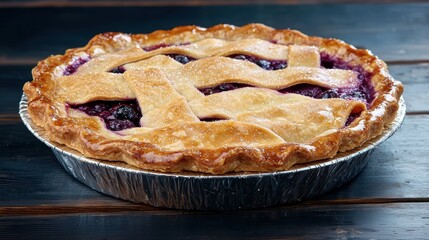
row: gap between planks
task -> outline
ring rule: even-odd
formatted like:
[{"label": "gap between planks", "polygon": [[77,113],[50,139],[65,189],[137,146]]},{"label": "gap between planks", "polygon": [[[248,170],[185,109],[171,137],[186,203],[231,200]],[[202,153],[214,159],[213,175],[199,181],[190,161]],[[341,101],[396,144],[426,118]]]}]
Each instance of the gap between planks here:
[{"label": "gap between planks", "polygon": [[[187,0],[178,1],[166,0],[163,1],[149,0],[143,1],[69,1],[26,1],[18,2],[12,1],[0,3],[0,8],[34,8],[57,7],[136,7],[169,6],[208,6],[231,5],[285,5],[312,4],[341,3],[374,3],[373,0],[264,0],[219,0],[209,1]],[[402,0],[379,0],[374,2],[377,3],[408,3],[408,1]],[[427,2],[424,0],[412,1],[415,3],[422,3]]]},{"label": "gap between planks", "polygon": [[[92,204],[82,205],[59,205],[19,206],[12,206],[0,207],[0,217],[9,216],[41,215],[53,215],[76,214],[88,214],[86,213],[104,214],[128,212],[150,212],[160,214],[185,214],[202,214],[214,211],[195,211],[179,210],[163,208],[159,208],[143,204],[133,204],[124,202],[124,204],[114,206],[110,205],[105,206]],[[312,200],[306,201],[296,204],[289,204],[257,209],[241,210],[239,211],[264,211],[268,209],[277,209],[281,210],[287,208],[312,207],[328,206],[351,205],[371,205],[386,204],[409,203],[429,203],[429,198],[383,198],[361,199],[355,199],[320,200]]]},{"label": "gap between planks", "polygon": [[19,122],[21,122],[21,119],[18,113],[14,114],[0,114],[0,124],[11,124]]}]

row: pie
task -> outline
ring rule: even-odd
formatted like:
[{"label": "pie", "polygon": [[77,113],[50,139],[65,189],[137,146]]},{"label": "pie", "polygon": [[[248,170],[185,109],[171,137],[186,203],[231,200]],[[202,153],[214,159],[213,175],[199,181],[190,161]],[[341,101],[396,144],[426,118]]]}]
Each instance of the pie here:
[{"label": "pie", "polygon": [[311,37],[294,30],[277,30],[261,24],[250,24],[245,26],[218,25],[207,29],[194,26],[181,26],[167,31],[161,30],[148,34],[105,33],[95,36],[85,47],[70,49],[63,55],[52,56],[39,62],[33,70],[33,80],[24,84],[24,92],[28,99],[28,112],[33,122],[45,129],[47,138],[76,150],[91,158],[112,161],[122,161],[141,169],[169,172],[191,171],[218,174],[229,172],[270,172],[290,169],[294,165],[332,158],[338,153],[350,150],[381,134],[385,125],[393,121],[403,89],[403,85],[389,75],[386,64],[367,50],[358,49],[339,40]]}]

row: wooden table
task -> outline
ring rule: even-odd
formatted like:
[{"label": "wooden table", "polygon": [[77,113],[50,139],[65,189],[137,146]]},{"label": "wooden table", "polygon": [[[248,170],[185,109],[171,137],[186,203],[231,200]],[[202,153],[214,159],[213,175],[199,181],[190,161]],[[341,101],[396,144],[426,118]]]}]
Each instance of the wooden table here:
[{"label": "wooden table", "polygon": [[[0,79],[1,83],[0,94],[0,239],[18,238],[39,239],[53,238],[116,239],[141,238],[156,238],[235,239],[239,238],[256,239],[264,238],[341,239],[429,239],[429,151],[428,147],[429,121],[429,4],[377,4],[247,5],[211,6],[194,4],[150,7],[128,2],[123,7],[110,7],[97,1],[90,6],[38,1],[0,2]],[[354,180],[341,188],[316,198],[298,203],[262,209],[228,212],[195,212],[170,210],[135,204],[113,198],[94,191],[72,178],[59,164],[50,150],[25,128],[18,115],[18,104],[24,82],[31,80],[31,70],[37,61],[50,55],[63,53],[67,48],[82,46],[95,34],[108,31],[117,31],[137,33],[170,28],[176,25],[196,24],[202,26],[209,26],[219,23],[242,25],[251,22],[261,22],[276,28],[287,28],[298,29],[310,35],[338,38],[357,46],[370,49],[389,64],[391,74],[404,83],[407,115],[401,129],[389,140],[377,148],[363,172]]]}]

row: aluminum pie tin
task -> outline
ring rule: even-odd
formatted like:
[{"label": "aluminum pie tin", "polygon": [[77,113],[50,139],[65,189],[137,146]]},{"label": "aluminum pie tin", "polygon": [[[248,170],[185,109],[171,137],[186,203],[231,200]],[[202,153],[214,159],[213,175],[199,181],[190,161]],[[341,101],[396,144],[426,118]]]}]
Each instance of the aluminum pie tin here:
[{"label": "aluminum pie tin", "polygon": [[27,98],[23,94],[19,108],[19,113],[25,125],[36,137],[50,147],[58,160],[65,170],[75,178],[93,189],[102,193],[131,202],[149,204],[153,206],[189,210],[233,210],[265,207],[296,202],[315,197],[341,186],[359,174],[366,165],[374,149],[397,131],[404,120],[406,109],[404,100],[401,98],[396,116],[393,122],[387,126],[381,135],[367,142],[363,146],[344,153],[340,153],[334,158],[305,165],[297,166],[291,170],[267,173],[232,173],[220,175],[213,175],[189,172],[179,173],[164,173],[139,169],[121,162],[113,162],[87,158],[77,151],[60,144],[50,141],[46,138],[44,129],[34,124],[28,114],[27,109]]}]

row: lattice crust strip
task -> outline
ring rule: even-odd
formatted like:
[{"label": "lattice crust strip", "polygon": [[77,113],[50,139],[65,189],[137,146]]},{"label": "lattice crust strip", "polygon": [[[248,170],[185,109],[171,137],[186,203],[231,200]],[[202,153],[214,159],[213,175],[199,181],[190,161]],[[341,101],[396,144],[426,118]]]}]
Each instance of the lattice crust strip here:
[{"label": "lattice crust strip", "polygon": [[[103,55],[85,64],[78,69],[76,75],[95,72],[106,72],[115,67],[129,63],[143,60],[157,55],[174,54],[181,54],[190,56],[201,60],[185,65],[182,70],[184,77],[194,76],[194,85],[198,87],[213,84],[213,81],[220,81],[212,77],[222,73],[222,77],[231,80],[240,78],[247,83],[259,84],[260,87],[284,86],[298,78],[302,82],[324,86],[337,85],[332,87],[339,87],[356,83],[356,74],[352,71],[336,69],[320,69],[320,58],[319,53],[316,47],[308,46],[286,46],[270,43],[266,41],[253,39],[247,39],[234,42],[230,42],[223,40],[211,39],[207,39],[188,45],[167,47],[147,52],[136,46],[119,52]],[[288,60],[288,68],[267,74],[267,72],[251,63],[237,62],[237,60],[226,58],[208,58],[214,56],[230,56],[228,55],[241,54],[250,55],[272,60]],[[174,65],[166,61],[160,60],[168,67]],[[207,71],[203,74],[199,74],[202,70]],[[146,67],[144,63],[138,67]],[[159,61],[156,66],[160,66]],[[213,45],[207,43],[213,43]]]},{"label": "lattice crust strip", "polygon": [[[241,54],[256,54],[252,50],[259,50],[267,44],[271,46],[269,53],[278,51],[288,53],[288,67],[282,70],[272,71],[264,70],[252,63],[223,57],[211,57],[209,53],[202,59],[183,65],[164,55],[170,53],[177,53],[179,49],[196,49],[201,50],[198,44],[208,40],[203,40],[194,44],[161,48],[147,53],[140,48],[132,48],[109,54],[105,54],[81,66],[75,74],[68,76],[60,77],[59,82],[64,82],[69,89],[62,92],[66,101],[73,99],[83,83],[88,83],[89,79],[96,76],[89,77],[84,75],[110,71],[117,66],[124,65],[126,69],[144,69],[162,66],[162,70],[173,84],[180,84],[185,81],[197,88],[208,87],[227,82],[234,82],[247,84],[258,87],[274,89],[280,89],[302,83],[307,83],[328,88],[337,87],[352,87],[358,82],[355,71],[335,69],[326,69],[320,68],[320,58],[316,47],[308,46],[284,46],[260,40],[253,47],[247,39],[231,43],[221,40],[217,40],[228,46],[231,51],[221,51],[222,55]],[[94,82],[101,81],[100,85],[109,86],[102,90],[107,92],[115,83],[109,83],[113,77],[102,76]],[[112,94],[115,98],[119,87],[113,87]],[[264,57],[271,59],[269,55]],[[120,91],[130,92],[124,89]]]}]

